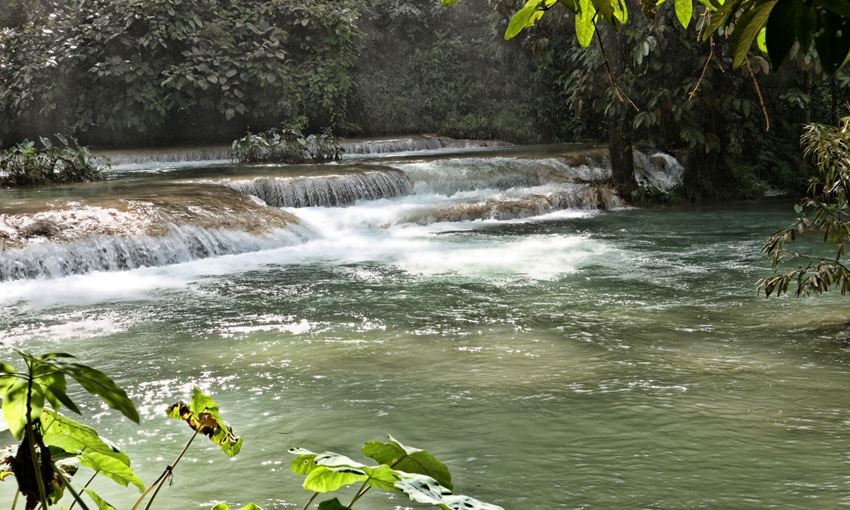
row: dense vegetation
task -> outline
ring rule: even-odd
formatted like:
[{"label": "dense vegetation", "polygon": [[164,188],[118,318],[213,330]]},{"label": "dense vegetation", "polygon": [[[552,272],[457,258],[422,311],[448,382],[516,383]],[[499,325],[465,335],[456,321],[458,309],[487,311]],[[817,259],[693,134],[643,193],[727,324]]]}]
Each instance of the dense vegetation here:
[{"label": "dense vegetation", "polygon": [[[834,122],[850,87],[846,73],[825,77],[817,48],[826,47],[822,35],[809,45],[791,39],[782,67],[755,52],[743,60],[731,47],[739,41],[711,34],[700,3],[671,1],[640,14],[633,4],[628,24],[616,32],[607,24],[593,25],[594,40],[569,11],[575,2],[544,2],[465,0],[443,8],[438,0],[321,0],[311,3],[250,0],[14,1],[0,19],[0,110],[0,140],[6,147],[25,138],[61,131],[94,145],[229,142],[245,132],[260,132],[282,124],[313,133],[328,127],[345,136],[431,131],[455,137],[500,138],[520,142],[595,140],[620,146],[613,163],[630,163],[630,147],[649,146],[678,155],[688,170],[682,195],[691,199],[760,196],[765,185],[803,190],[809,173],[797,146],[803,123]],[[547,8],[546,16],[531,15],[535,22],[511,42],[502,40],[509,21],[526,4]],[[628,197],[636,185],[628,174],[620,189]],[[578,27],[583,42],[599,41],[585,49],[575,42]],[[679,6],[692,4],[688,14]]]},{"label": "dense vegetation", "polygon": [[32,141],[26,140],[6,150],[0,150],[0,187],[15,187],[36,186],[48,184],[64,184],[78,182],[88,182],[102,179],[104,170],[108,164],[104,160],[94,157],[88,149],[80,146],[75,140],[70,140],[60,135],[56,135],[58,143],[54,144],[49,138],[41,138],[39,147]]},{"label": "dense vegetation", "polygon": [[[17,350],[23,361],[23,368],[0,362],[0,389],[3,417],[10,433],[19,443],[8,448],[0,464],[0,480],[13,476],[18,488],[12,509],[21,495],[27,510],[56,508],[66,493],[85,510],[91,502],[100,510],[116,510],[89,486],[97,476],[105,477],[124,487],[136,489],[139,493],[130,510],[150,509],[197,436],[205,436],[229,457],[238,456],[244,441],[225,421],[216,402],[196,387],[189,402],[180,401],[168,406],[164,413],[171,419],[184,422],[193,432],[172,463],[167,465],[154,482],[146,486],[133,470],[131,459],[115,445],[101,437],[96,430],[61,413],[63,407],[78,414],[82,411],[67,394],[67,381],[72,380],[132,421],[139,424],[140,418],[134,403],[120,387],[103,372],[78,362],[68,353],[53,353],[37,356]],[[370,441],[363,445],[362,454],[378,463],[370,466],[333,452],[316,453],[300,448],[289,450],[295,457],[291,465],[292,472],[305,477],[303,488],[311,493],[303,509],[307,510],[319,495],[332,493],[355,484],[359,485],[352,501],[345,506],[337,497],[318,503],[319,510],[349,510],[370,490],[405,494],[413,501],[449,510],[503,510],[499,507],[467,496],[452,494],[453,485],[450,470],[430,452],[404,445],[390,437],[388,442]],[[83,485],[74,478],[81,467],[93,473]],[[229,508],[226,503],[217,503],[212,510],[225,510]],[[261,510],[256,505],[249,503],[242,510]]]},{"label": "dense vegetation", "polygon": [[312,162],[318,163],[340,160],[343,151],[332,132],[326,131],[318,135],[313,134],[305,135],[296,129],[287,128],[271,129],[259,134],[249,134],[232,142],[231,151],[234,158],[244,163],[283,163],[292,164]]}]

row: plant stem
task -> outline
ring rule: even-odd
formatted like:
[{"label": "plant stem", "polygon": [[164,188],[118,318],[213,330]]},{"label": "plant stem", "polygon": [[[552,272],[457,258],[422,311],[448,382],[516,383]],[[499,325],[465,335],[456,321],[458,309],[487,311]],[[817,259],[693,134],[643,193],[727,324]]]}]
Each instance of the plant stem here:
[{"label": "plant stem", "polygon": [[68,490],[69,490],[74,498],[75,502],[79,502],[81,507],[85,510],[89,510],[86,504],[82,499],[80,495],[72,486],[69,480],[63,475],[58,467],[54,463],[53,465],[54,471]]},{"label": "plant stem", "polygon": [[318,492],[315,492],[310,498],[304,506],[302,510],[307,510],[319,494]]},{"label": "plant stem", "polygon": [[361,487],[361,488],[355,496],[351,503],[349,504],[349,508],[350,508],[363,496],[372,488],[370,487],[365,487],[365,489]]},{"label": "plant stem", "polygon": [[27,361],[28,377],[26,408],[26,439],[32,460],[34,470],[34,474],[42,505],[45,510],[49,508],[46,490],[43,479],[38,458],[35,447],[35,439],[32,428],[32,408],[31,404],[33,381],[32,375],[33,368],[29,361]]},{"label": "plant stem", "polygon": [[[100,472],[99,471],[96,471],[84,485],[82,489],[84,492]],[[70,506],[68,510],[73,510],[73,509],[77,502],[76,498],[75,500]]]},{"label": "plant stem", "polygon": [[189,440],[173,463],[167,466],[163,472],[152,485],[148,487],[140,497],[136,501],[131,509],[132,510],[137,510],[138,508],[150,492],[155,489],[154,493],[145,508],[145,510],[149,510],[160,489],[164,481],[172,472],[189,448],[193,441],[198,436],[198,430],[193,435]]},{"label": "plant stem", "polygon": [[16,489],[15,494],[12,503],[11,510],[15,510],[18,499],[20,495],[20,491]]}]

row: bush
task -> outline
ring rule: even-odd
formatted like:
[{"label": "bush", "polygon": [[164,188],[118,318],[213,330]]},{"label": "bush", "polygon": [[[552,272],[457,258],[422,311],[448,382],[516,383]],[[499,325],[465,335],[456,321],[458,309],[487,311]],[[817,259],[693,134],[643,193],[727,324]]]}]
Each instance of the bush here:
[{"label": "bush", "polygon": [[94,181],[103,179],[103,170],[108,164],[106,160],[95,158],[87,148],[79,145],[75,139],[70,140],[60,135],[55,135],[61,145],[55,145],[47,138],[40,138],[42,148],[37,148],[34,141],[26,140],[9,149],[0,152],[0,187],[19,187]]},{"label": "bush", "polygon": [[288,128],[282,128],[278,130],[272,129],[260,134],[249,134],[233,142],[232,147],[233,156],[242,163],[288,163],[292,164],[312,162],[316,163],[340,160],[343,150],[330,130],[325,131],[319,135],[312,134],[305,137],[299,130]]}]

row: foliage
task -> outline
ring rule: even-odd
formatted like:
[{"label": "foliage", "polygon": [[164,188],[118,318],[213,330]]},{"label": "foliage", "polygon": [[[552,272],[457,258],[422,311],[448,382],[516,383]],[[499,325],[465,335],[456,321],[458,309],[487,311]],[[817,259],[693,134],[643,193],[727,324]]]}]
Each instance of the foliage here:
[{"label": "foliage", "polygon": [[231,427],[225,423],[214,400],[208,395],[203,393],[200,389],[194,387],[191,401],[187,404],[181,401],[171,405],[167,408],[166,413],[170,418],[185,421],[192,430],[199,434],[207,436],[212,442],[220,447],[225,454],[232,457],[239,453],[243,442],[243,438],[235,436]]},{"label": "foliage", "polygon": [[326,126],[341,122],[353,84],[350,71],[355,56],[357,4],[354,0],[322,0],[308,3],[258,0],[223,2],[216,0],[74,0],[58,3],[49,13],[21,26],[0,31],[0,115],[10,137],[42,132],[49,127],[61,127],[102,143],[131,138],[155,141],[222,137],[244,131],[249,124],[263,128],[284,121],[292,125]]},{"label": "foliage", "polygon": [[138,422],[139,417],[134,405],[125,392],[103,373],[93,368],[72,361],[74,357],[65,353],[50,353],[38,357],[16,350],[24,361],[25,371],[17,371],[13,365],[1,364],[0,387],[4,420],[13,436],[21,442],[14,457],[6,460],[10,465],[8,470],[16,477],[19,492],[25,496],[27,509],[34,508],[40,503],[45,508],[59,501],[67,488],[79,500],[79,494],[71,486],[69,480],[76,471],[60,464],[62,458],[77,458],[79,464],[107,477],[124,486],[131,484],[142,490],[143,484],[132,471],[129,458],[98,436],[94,430],[58,413],[62,405],[79,414],[80,409],[66,394],[66,378],[70,377],[90,393],[98,396],[105,403],[133,421]]},{"label": "foliage", "polygon": [[[850,117],[844,117],[839,127],[816,124],[808,126],[802,139],[806,154],[813,159],[818,169],[818,175],[810,179],[809,196],[794,208],[802,215],[794,224],[772,235],[763,246],[763,250],[773,263],[774,270],[778,272],[783,264],[794,262],[801,264],[796,268],[760,280],[759,286],[766,296],[788,293],[792,283],[796,287],[794,292],[797,296],[826,292],[832,288],[838,288],[843,295],[850,290],[850,270],[843,261],[850,238],[850,207],[848,200],[850,193]],[[833,253],[828,255],[812,255],[793,252],[788,253],[788,246],[797,241],[799,237],[812,234],[822,235],[824,242],[833,247]]]},{"label": "foliage", "polygon": [[532,80],[531,63],[525,58],[519,44],[503,42],[498,34],[502,13],[489,0],[469,0],[451,10],[439,8],[438,2],[424,2],[420,0],[368,0],[359,24],[364,35],[354,73],[356,88],[349,115],[349,133],[372,135],[431,132],[458,138],[499,139],[521,142],[533,142],[549,139],[549,113],[541,91]]},{"label": "foliage", "polygon": [[379,463],[371,466],[334,452],[315,453],[301,448],[294,448],[289,451],[296,456],[291,465],[293,473],[304,476],[303,488],[314,493],[303,508],[307,510],[319,494],[328,494],[354,484],[360,484],[351,502],[344,506],[337,497],[323,501],[318,506],[319,510],[349,510],[371,489],[392,493],[405,493],[412,501],[438,507],[445,510],[502,510],[497,506],[483,502],[467,496],[452,495],[451,475],[447,467],[430,452],[404,445],[390,436],[387,442],[376,440],[365,443],[362,448],[363,455]]},{"label": "foliage", "polygon": [[[66,394],[66,376],[76,380],[85,390],[138,424],[139,417],[134,405],[125,392],[100,371],[73,361],[74,357],[64,353],[51,353],[39,356],[17,351],[24,361],[25,371],[18,371],[10,364],[0,364],[0,386],[3,415],[13,436],[21,441],[0,464],[0,481],[13,474],[30,510],[40,507],[46,510],[58,504],[67,490],[84,510],[89,509],[83,494],[100,510],[110,510],[116,508],[88,487],[96,476],[103,476],[124,487],[134,486],[140,494],[130,510],[151,508],[158,495],[197,436],[205,435],[228,456],[236,456],[244,442],[224,420],[216,402],[198,388],[194,388],[189,402],[180,401],[167,406],[167,417],[185,422],[194,433],[171,464],[167,465],[159,477],[146,487],[132,469],[130,458],[93,429],[60,413],[62,405],[79,414],[81,409]],[[304,508],[308,509],[319,494],[331,493],[354,483],[361,484],[353,500],[346,507],[336,498],[321,502],[319,510],[349,509],[372,488],[389,493],[404,493],[413,501],[439,507],[444,510],[501,510],[501,508],[466,496],[452,495],[452,477],[447,467],[430,452],[405,445],[390,436],[387,441],[368,441],[362,448],[363,454],[378,463],[370,466],[332,452],[316,453],[298,448],[290,450],[296,457],[291,466],[293,473],[305,476],[304,488],[314,493]],[[71,483],[77,471],[76,464],[93,471],[94,475],[79,489]],[[230,510],[229,506],[221,501],[211,510]],[[262,510],[253,503],[248,503],[240,510]]]},{"label": "foliage", "polygon": [[0,187],[13,187],[36,186],[48,184],[62,184],[76,182],[87,182],[102,179],[104,169],[108,163],[93,156],[86,147],[81,147],[76,140],[67,138],[61,135],[55,135],[60,145],[55,145],[47,138],[41,138],[41,149],[34,142],[26,140],[7,150],[0,150]]},{"label": "foliage", "polygon": [[[733,57],[733,67],[737,68],[748,62],[748,55],[754,45],[769,56],[774,68],[778,68],[790,53],[796,43],[803,52],[812,47],[826,73],[832,74],[850,60],[850,3],[846,0],[816,0],[812,2],[801,0],[683,0],[659,1],[642,0],[642,11],[646,18],[654,18],[658,7],[665,3],[672,4],[677,20],[686,30],[695,16],[707,24],[700,37],[706,42],[716,33],[728,38],[730,42],[730,53]],[[629,22],[629,2],[625,0],[529,0],[513,15],[505,33],[505,39],[513,38],[523,30],[534,26],[556,3],[574,13],[576,38],[582,47],[588,47],[596,34],[598,22],[602,21],[617,29]],[[454,4],[457,0],[441,0],[444,5]]]},{"label": "foliage", "polygon": [[249,134],[233,142],[231,148],[234,157],[244,163],[297,163],[339,161],[342,155],[343,149],[329,129],[318,135],[312,134],[305,136],[299,130],[288,128],[280,129],[272,129],[260,134]]}]

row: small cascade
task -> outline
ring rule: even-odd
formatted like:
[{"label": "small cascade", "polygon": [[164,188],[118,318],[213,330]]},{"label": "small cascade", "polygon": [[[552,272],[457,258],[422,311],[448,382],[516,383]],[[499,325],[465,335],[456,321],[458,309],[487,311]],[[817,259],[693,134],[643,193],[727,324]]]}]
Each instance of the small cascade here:
[{"label": "small cascade", "polygon": [[409,194],[412,190],[412,183],[405,173],[392,169],[357,171],[328,175],[289,177],[260,177],[249,180],[228,180],[220,183],[242,193],[259,198],[267,204],[276,207],[336,207],[350,205],[360,200],[373,200],[396,197]]},{"label": "small cascade", "polygon": [[221,186],[196,185],[190,186],[149,187],[132,199],[104,197],[84,203],[73,201],[63,203],[47,202],[43,210],[19,214],[0,208],[0,281],[37,278],[52,278],[95,271],[111,271],[172,264],[210,257],[282,247],[301,242],[313,235],[294,216],[283,211],[257,204],[248,197]]},{"label": "small cascade", "polygon": [[174,164],[194,162],[223,161],[231,159],[230,146],[208,146],[206,147],[192,147],[169,149],[121,151],[97,151],[95,155],[108,157],[113,167],[130,166],[141,166],[153,164]]},{"label": "small cascade", "polygon": [[421,136],[400,138],[352,141],[342,143],[345,154],[358,155],[374,155],[444,149],[475,148],[497,147],[511,145],[505,142],[490,140],[471,140],[423,135]]},{"label": "small cascade", "polygon": [[567,209],[612,209],[622,205],[616,193],[607,186],[589,184],[570,184],[559,190],[546,193],[534,193],[517,197],[502,197],[470,202],[454,203],[431,209],[420,210],[408,216],[407,221],[419,224],[483,220],[515,220],[539,216]]},{"label": "small cascade", "polygon": [[684,175],[684,168],[673,156],[663,153],[656,153],[649,156],[639,151],[634,151],[635,177],[638,184],[645,187],[654,188],[662,192],[666,192],[682,184],[682,180]]},{"label": "small cascade", "polygon": [[288,246],[303,241],[303,236],[292,230],[275,230],[262,236],[242,231],[209,229],[190,226],[175,226],[168,229],[168,233],[160,236],[109,236],[101,235],[67,243],[48,243],[36,244],[26,248],[0,252],[0,281],[39,278],[53,278],[96,271],[114,271],[174,264],[205,258]]},{"label": "small cascade", "polygon": [[459,192],[481,189],[505,189],[520,187],[538,186],[551,183],[582,182],[590,183],[607,181],[611,174],[609,168],[584,164],[569,164],[561,158],[527,159],[518,158],[496,157],[492,158],[472,158],[440,160],[396,165],[412,179],[415,193],[433,193],[449,195]]}]

